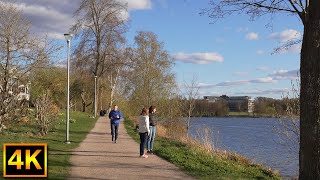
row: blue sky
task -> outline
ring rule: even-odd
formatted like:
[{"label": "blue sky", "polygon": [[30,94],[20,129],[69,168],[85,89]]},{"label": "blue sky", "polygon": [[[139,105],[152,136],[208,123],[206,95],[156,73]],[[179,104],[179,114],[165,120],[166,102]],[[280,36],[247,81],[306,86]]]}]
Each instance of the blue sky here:
[{"label": "blue sky", "polygon": [[[130,23],[127,35],[128,45],[132,45],[137,31],[151,31],[158,35],[159,41],[164,42],[164,47],[172,56],[175,64],[172,70],[176,73],[178,84],[189,83],[194,76],[199,86],[199,96],[210,95],[246,95],[254,97],[261,96],[279,98],[291,88],[290,82],[296,78],[299,67],[300,49],[300,43],[276,54],[272,54],[274,49],[289,40],[302,38],[303,26],[297,17],[283,14],[270,18],[270,16],[261,17],[254,21],[250,21],[248,16],[238,14],[215,22],[208,17],[199,15],[200,10],[209,6],[207,1],[183,0],[120,0],[124,2],[128,2]],[[48,33],[53,38],[64,40],[62,34],[68,31],[69,25],[73,23],[72,13],[77,7],[80,1],[64,0],[57,1],[43,0],[20,0],[15,4],[24,9],[26,16],[30,18],[35,31]]]},{"label": "blue sky", "polygon": [[194,75],[200,85],[199,95],[220,95],[224,94],[231,95],[265,96],[279,98],[291,88],[290,81],[296,78],[299,67],[299,52],[300,44],[285,51],[271,55],[275,48],[281,46],[282,43],[293,38],[301,38],[302,26],[297,17],[285,15],[274,17],[272,26],[268,27],[271,22],[270,17],[262,17],[254,21],[250,21],[248,16],[242,15],[237,15],[229,17],[225,19],[221,19],[212,24],[213,20],[199,14],[202,8],[208,7],[207,1],[176,0],[172,1],[167,1],[152,1],[152,8],[148,10],[130,12],[130,18],[132,19],[131,30],[127,37],[134,36],[135,31],[144,30],[149,30],[154,32],[158,35],[159,39],[165,43],[165,47],[174,58],[175,62],[174,72],[176,72],[178,82],[190,82]]}]

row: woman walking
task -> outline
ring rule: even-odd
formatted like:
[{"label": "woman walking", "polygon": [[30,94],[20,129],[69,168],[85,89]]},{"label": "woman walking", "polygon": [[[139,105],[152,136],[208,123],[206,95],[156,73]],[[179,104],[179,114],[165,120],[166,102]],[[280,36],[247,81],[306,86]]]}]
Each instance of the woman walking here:
[{"label": "woman walking", "polygon": [[148,157],[144,152],[144,148],[147,141],[147,137],[148,137],[150,133],[149,124],[149,115],[148,117],[149,110],[145,107],[144,109],[143,107],[141,114],[139,122],[139,126],[140,144],[140,157],[143,158],[148,158]]},{"label": "woman walking", "polygon": [[156,130],[156,116],[155,111],[156,113],[156,107],[154,106],[150,106],[149,111],[149,123],[150,133],[148,137],[147,146],[147,153],[152,154],[153,154],[154,138],[155,140]]}]

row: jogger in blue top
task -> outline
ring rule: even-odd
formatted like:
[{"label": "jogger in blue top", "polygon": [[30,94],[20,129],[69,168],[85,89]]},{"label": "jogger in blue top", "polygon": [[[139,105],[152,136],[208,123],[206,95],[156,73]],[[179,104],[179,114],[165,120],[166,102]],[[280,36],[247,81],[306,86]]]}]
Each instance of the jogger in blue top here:
[{"label": "jogger in blue top", "polygon": [[118,110],[118,106],[114,104],[113,109],[109,114],[109,116],[111,127],[112,142],[113,140],[115,144],[116,142],[117,144],[118,134],[118,129],[120,121],[123,117],[122,113]]}]

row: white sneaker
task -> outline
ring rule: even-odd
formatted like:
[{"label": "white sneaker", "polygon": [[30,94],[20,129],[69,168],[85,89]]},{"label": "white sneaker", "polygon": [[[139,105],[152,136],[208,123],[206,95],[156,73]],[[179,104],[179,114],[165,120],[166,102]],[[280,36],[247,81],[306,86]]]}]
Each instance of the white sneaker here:
[{"label": "white sneaker", "polygon": [[147,155],[143,154],[145,155],[140,155],[140,158],[148,158],[148,155]]}]

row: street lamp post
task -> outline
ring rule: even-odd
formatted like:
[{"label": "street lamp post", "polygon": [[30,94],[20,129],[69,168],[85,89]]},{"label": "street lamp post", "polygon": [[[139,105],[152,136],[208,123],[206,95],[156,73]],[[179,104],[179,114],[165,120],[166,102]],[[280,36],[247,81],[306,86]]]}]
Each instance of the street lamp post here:
[{"label": "street lamp post", "polygon": [[94,97],[95,95],[94,99],[95,97],[94,102],[94,117],[96,117],[97,111],[97,76],[94,76],[95,80],[95,92]]},{"label": "street lamp post", "polygon": [[67,41],[68,48],[67,57],[67,97],[66,114],[66,139],[65,143],[68,144],[70,144],[69,137],[69,103],[70,105],[69,101],[70,97],[69,99],[69,88],[70,90],[69,86],[70,80],[69,82],[70,61],[70,45],[71,39],[73,35],[71,34],[64,34],[65,38]]}]

